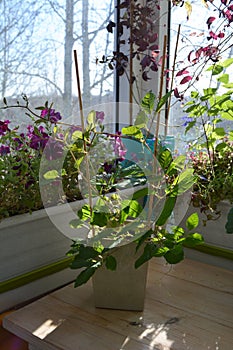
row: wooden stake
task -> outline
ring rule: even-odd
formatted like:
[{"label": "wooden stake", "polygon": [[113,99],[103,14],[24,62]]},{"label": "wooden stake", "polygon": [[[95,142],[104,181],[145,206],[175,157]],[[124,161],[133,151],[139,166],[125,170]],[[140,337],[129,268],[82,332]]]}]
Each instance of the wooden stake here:
[{"label": "wooden stake", "polygon": [[[80,111],[81,119],[82,130],[83,134],[85,130],[85,123],[84,118],[83,107],[81,91],[81,87],[79,73],[78,62],[77,53],[75,49],[74,52],[74,57],[76,76],[78,92],[78,95]],[[88,186],[89,203],[90,209],[90,214],[92,214],[92,206],[93,204],[92,199],[92,195],[90,179],[90,171],[87,153],[87,148],[86,141],[85,139],[83,140],[85,156],[86,164],[86,169],[87,177],[86,175]],[[93,225],[92,227],[92,236],[94,237],[95,235],[95,231]]]},{"label": "wooden stake", "polygon": [[[175,71],[175,66],[177,54],[178,48],[179,39],[180,35],[181,24],[179,24],[178,29],[176,40],[176,44],[175,48],[173,64],[172,69],[172,74],[170,90],[174,89],[173,88],[173,86]],[[168,127],[168,123],[170,110],[171,102],[171,97],[170,95],[169,99],[167,111],[167,117],[165,123],[165,136],[167,135]]]}]

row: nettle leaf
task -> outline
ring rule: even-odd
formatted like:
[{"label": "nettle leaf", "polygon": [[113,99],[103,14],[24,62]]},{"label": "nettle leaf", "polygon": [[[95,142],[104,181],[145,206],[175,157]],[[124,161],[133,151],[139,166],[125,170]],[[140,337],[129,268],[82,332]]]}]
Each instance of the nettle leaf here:
[{"label": "nettle leaf", "polygon": [[172,89],[171,91],[170,91],[163,96],[162,97],[159,101],[157,105],[156,110],[157,113],[161,111],[162,108],[168,100],[171,95],[173,91]]},{"label": "nettle leaf", "polygon": [[47,172],[42,176],[47,180],[51,180],[58,179],[60,177],[58,171],[56,170],[52,170]]},{"label": "nettle leaf", "polygon": [[194,234],[189,234],[185,239],[185,246],[189,247],[191,248],[203,243],[204,241],[204,240],[201,234],[197,233],[192,233]]},{"label": "nettle leaf", "polygon": [[106,256],[105,265],[108,270],[115,271],[117,267],[117,262],[115,257],[111,255],[109,255],[107,257]]},{"label": "nettle leaf", "polygon": [[137,139],[143,139],[143,134],[140,129],[136,126],[128,126],[130,127],[126,127],[122,128],[122,134],[130,136],[133,136]]},{"label": "nettle leaf", "polygon": [[228,214],[227,218],[227,222],[225,226],[226,232],[226,233],[231,234],[233,234],[233,208],[231,208]]},{"label": "nettle leaf", "polygon": [[141,102],[141,107],[148,113],[152,113],[153,109],[154,109],[155,95],[155,94],[150,91],[150,92],[147,93],[143,98]]},{"label": "nettle leaf", "polygon": [[217,64],[213,66],[212,66],[207,69],[207,71],[210,70],[212,70],[212,74],[215,75],[216,75],[220,74],[223,70],[224,69],[222,65]]},{"label": "nettle leaf", "polygon": [[198,226],[199,222],[199,218],[197,213],[196,212],[194,213],[188,217],[188,219],[186,221],[186,227],[189,229],[187,230],[192,230]]}]

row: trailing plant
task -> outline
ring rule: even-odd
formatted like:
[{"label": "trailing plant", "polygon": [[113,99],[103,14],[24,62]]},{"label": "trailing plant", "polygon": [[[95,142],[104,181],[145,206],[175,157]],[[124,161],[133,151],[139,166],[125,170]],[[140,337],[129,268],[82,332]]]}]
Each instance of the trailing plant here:
[{"label": "trailing plant", "polygon": [[[22,126],[11,127],[11,120],[0,120],[0,190],[1,194],[0,215],[0,219],[19,214],[35,211],[44,207],[45,203],[48,206],[56,205],[65,201],[72,201],[82,198],[78,186],[77,170],[74,166],[70,153],[68,153],[64,163],[63,182],[65,190],[64,197],[58,190],[56,180],[47,183],[47,197],[43,204],[40,192],[39,181],[39,176],[40,164],[46,144],[50,139],[50,149],[46,148],[46,156],[49,161],[56,161],[63,155],[63,150],[61,142],[68,136],[67,132],[58,128],[58,123],[62,118],[59,112],[57,112],[46,102],[44,106],[38,108],[35,112],[29,108],[29,102],[26,96],[23,96],[24,100],[24,104],[18,102],[14,105],[8,105],[5,98],[2,109],[15,108],[22,108],[26,110],[27,114],[31,122],[22,129]],[[52,190],[57,195],[52,198],[50,196]],[[40,111],[39,115],[36,111]],[[60,140],[60,143],[55,141]]]},{"label": "trailing plant", "polygon": [[[206,213],[206,220],[218,218],[221,213],[218,207],[219,201],[226,200],[233,204],[233,130],[231,125],[233,120],[233,106],[232,93],[233,83],[229,81],[229,75],[225,72],[225,68],[229,67],[233,62],[232,57],[223,62],[219,62],[208,69],[217,80],[215,88],[208,88],[204,89],[202,94],[196,91],[192,91],[190,100],[185,104],[185,111],[188,115],[185,117],[186,129],[186,133],[194,133],[198,135],[197,139],[190,142],[188,153],[190,164],[194,167],[194,172],[197,176],[192,197],[192,202],[195,207],[200,207],[201,211]],[[227,233],[233,233],[232,227],[233,217],[231,209],[226,226]]]}]

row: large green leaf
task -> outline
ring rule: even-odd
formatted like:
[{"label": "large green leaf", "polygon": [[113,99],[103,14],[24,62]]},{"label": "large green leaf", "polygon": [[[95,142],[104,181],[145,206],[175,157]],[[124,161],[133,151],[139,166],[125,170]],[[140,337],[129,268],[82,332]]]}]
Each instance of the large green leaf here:
[{"label": "large green leaf", "polygon": [[170,216],[174,208],[176,201],[177,198],[175,197],[167,197],[162,211],[158,219],[157,220],[156,225],[160,226],[164,225]]}]

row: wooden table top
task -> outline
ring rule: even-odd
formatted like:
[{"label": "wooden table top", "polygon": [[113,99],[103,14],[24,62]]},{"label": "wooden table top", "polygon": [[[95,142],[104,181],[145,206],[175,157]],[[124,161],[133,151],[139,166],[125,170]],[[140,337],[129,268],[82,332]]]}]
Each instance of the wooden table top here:
[{"label": "wooden table top", "polygon": [[44,350],[149,350],[206,350],[233,350],[233,272],[209,265],[186,259],[180,264],[173,266],[166,265],[162,259],[155,259],[150,262],[145,307],[144,312],[135,312],[101,309],[94,308],[91,282],[77,289],[70,285],[48,295],[6,316],[3,321],[4,327],[31,344],[29,349]]}]

